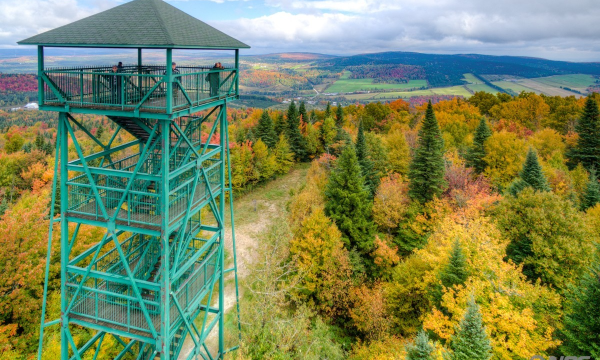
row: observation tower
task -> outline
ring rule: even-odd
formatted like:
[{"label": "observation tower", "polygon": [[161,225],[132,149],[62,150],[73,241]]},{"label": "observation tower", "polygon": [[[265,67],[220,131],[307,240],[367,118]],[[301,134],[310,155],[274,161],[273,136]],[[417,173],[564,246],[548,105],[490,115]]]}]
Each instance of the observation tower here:
[{"label": "observation tower", "polygon": [[[232,202],[231,189],[226,180],[230,175],[227,103],[239,98],[239,50],[249,46],[160,0],[135,0],[89,17],[21,41],[20,45],[36,45],[38,50],[38,97],[40,110],[59,112],[52,201],[60,200],[60,216],[56,218],[52,204],[38,360],[44,349],[44,328],[60,325],[61,343],[61,360],[81,360],[84,356],[95,360],[110,336],[119,344],[117,359],[155,360],[190,359],[221,359],[236,346],[227,349],[225,342],[224,301],[227,290],[236,300],[239,326],[239,303]],[[137,63],[120,66],[114,71],[113,65],[52,68],[44,66],[44,50],[49,47],[137,49]],[[50,321],[45,320],[53,223],[60,224],[60,274],[61,318]],[[214,50],[231,59],[223,67],[190,64],[172,66],[174,50],[183,53],[187,50]],[[104,115],[116,124],[116,129],[107,143],[98,139],[80,118],[82,114]],[[83,225],[100,228],[104,235],[100,241],[76,256],[72,251],[81,240],[80,229]],[[91,329],[92,338],[84,344],[77,344],[72,333],[75,325]],[[231,207],[232,244],[225,245],[225,203]],[[166,62],[159,64],[145,63],[143,57],[149,52],[165,51]],[[91,139],[101,151],[89,153],[79,144],[83,136]],[[225,267],[225,248],[233,248],[232,265]],[[133,141],[118,143],[117,133],[129,132]],[[225,276],[230,273],[235,285],[225,287]]]}]

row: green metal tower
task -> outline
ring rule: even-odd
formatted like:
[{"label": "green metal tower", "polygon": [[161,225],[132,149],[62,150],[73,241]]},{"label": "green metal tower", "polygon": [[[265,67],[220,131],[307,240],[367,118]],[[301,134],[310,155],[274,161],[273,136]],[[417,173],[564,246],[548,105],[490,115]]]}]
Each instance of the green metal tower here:
[{"label": "green metal tower", "polygon": [[[231,348],[225,347],[224,300],[226,291],[234,292],[238,301],[235,239],[232,235],[233,265],[225,269],[225,210],[229,161],[227,103],[239,97],[239,49],[249,47],[160,0],[136,0],[19,42],[23,45],[38,45],[39,109],[59,112],[52,204],[60,197],[60,217],[55,217],[52,205],[38,360],[43,354],[44,328],[60,325],[62,360],[96,359],[106,338],[113,337],[121,347],[115,359],[155,360],[192,359],[222,359]],[[44,49],[48,47],[137,48],[138,63],[113,69],[112,65],[63,68],[45,68]],[[51,321],[45,319],[53,222],[60,224],[60,262],[61,318]],[[231,50],[231,67],[172,66],[173,49]],[[107,143],[101,141],[77,119],[79,113],[105,115],[118,126]],[[78,240],[81,226],[101,227],[105,233],[101,241],[76,256],[71,252]],[[142,49],[165,50],[165,64],[143,64]],[[77,344],[72,334],[74,325],[92,329],[93,337],[86,344]],[[82,134],[92,139],[102,150],[91,154],[85,153],[80,144]],[[120,144],[114,141],[121,130],[129,132],[136,140]],[[225,288],[225,276],[229,273],[235,277],[235,289]],[[233,236],[233,198],[229,195],[232,232]],[[76,156],[69,157],[69,150],[75,148]],[[182,354],[185,338],[189,344]]]}]

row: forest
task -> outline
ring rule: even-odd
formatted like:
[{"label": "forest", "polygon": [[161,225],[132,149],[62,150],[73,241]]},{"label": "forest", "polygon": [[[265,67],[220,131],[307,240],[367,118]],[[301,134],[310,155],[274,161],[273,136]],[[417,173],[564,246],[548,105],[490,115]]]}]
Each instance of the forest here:
[{"label": "forest", "polygon": [[[523,92],[517,96],[476,92],[470,99],[444,98],[412,104],[402,100],[308,110],[305,103],[291,103],[286,111],[243,108],[230,110],[232,186],[240,198],[299,168],[308,168],[301,186],[289,190],[290,202],[261,235],[241,288],[242,344],[232,358],[243,359],[503,360],[568,355],[600,357],[600,236],[600,184],[595,170],[600,167],[600,95],[594,93],[586,98],[549,96]],[[45,261],[56,119],[38,112],[0,112],[0,298],[0,359],[30,359],[36,353]],[[51,260],[49,319],[59,314],[59,267],[57,255]],[[107,140],[115,130],[106,118],[85,115],[80,121],[98,137]],[[44,359],[53,359],[60,344],[57,328],[46,333]],[[102,237],[94,228],[81,229],[86,238],[74,252],[82,252]],[[80,345],[93,335],[81,327],[73,338]],[[99,150],[92,141],[81,143],[86,153]],[[120,132],[115,142],[130,141],[130,134]],[[109,346],[97,359],[113,357]]]},{"label": "forest", "polygon": [[37,100],[37,77],[29,74],[4,74],[0,73],[0,107],[15,105],[22,105],[32,100]]},{"label": "forest", "polygon": [[473,73],[479,75],[496,75],[500,74],[528,78],[542,77],[556,75],[581,73],[595,75],[600,75],[600,65],[596,63],[578,63],[559,61],[551,61],[543,59],[508,56],[493,56],[473,54],[452,55],[429,54],[406,52],[385,52],[372,54],[364,54],[320,60],[314,64],[323,70],[340,71],[349,66],[359,66],[367,64],[374,66],[385,66],[401,64],[405,66],[411,65],[422,68],[426,75],[429,84],[433,87],[463,85],[462,73]]}]

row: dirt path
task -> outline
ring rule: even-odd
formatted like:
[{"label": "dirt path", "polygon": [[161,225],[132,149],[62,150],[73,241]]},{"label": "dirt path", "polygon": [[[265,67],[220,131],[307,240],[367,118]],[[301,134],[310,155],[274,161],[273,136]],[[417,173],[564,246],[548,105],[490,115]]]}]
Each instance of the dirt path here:
[{"label": "dirt path", "polygon": [[[248,267],[252,261],[254,248],[260,239],[260,235],[272,224],[272,219],[286,210],[286,204],[291,199],[290,190],[298,188],[304,180],[308,169],[306,164],[293,169],[289,173],[254,190],[238,198],[234,198],[235,230],[238,270],[238,277],[243,279],[248,273]],[[229,311],[236,305],[235,290],[233,280],[233,273],[228,279],[225,291],[225,312]],[[232,235],[229,209],[228,207],[225,215],[226,221],[226,250],[229,255],[233,254],[232,243]],[[179,359],[186,359],[193,348],[193,340],[188,336],[185,341]],[[210,344],[216,344],[217,331],[212,331],[206,341]],[[233,257],[228,256],[229,260],[226,268],[233,267]]]}]

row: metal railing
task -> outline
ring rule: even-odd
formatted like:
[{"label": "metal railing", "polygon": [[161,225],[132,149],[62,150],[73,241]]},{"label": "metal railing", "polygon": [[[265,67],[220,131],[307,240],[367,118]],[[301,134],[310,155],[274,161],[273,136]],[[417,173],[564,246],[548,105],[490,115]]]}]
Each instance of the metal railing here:
[{"label": "metal railing", "polygon": [[[117,212],[116,220],[124,222],[128,225],[147,225],[156,226],[161,224],[162,200],[160,194],[157,190],[161,187],[160,177],[154,175],[156,180],[147,180],[143,178],[136,178],[127,192],[129,177],[124,175],[113,175],[102,173],[94,173],[92,183],[86,174],[80,173],[67,181],[69,197],[69,213],[73,216],[86,216],[98,220],[106,220],[103,215],[102,208],[97,200],[94,189],[98,192],[101,202],[109,217],[113,216]],[[208,185],[197,168],[191,168],[172,178],[169,183],[168,205],[170,222],[179,219],[190,207],[188,202],[192,201],[191,209],[209,198],[210,192],[216,191],[220,186],[220,161],[208,162],[203,171],[207,173]],[[132,172],[139,160],[139,153],[107,165],[103,168]],[[147,175],[153,175],[159,170],[161,154],[152,153],[143,163],[140,173]],[[197,173],[199,177],[194,193],[194,181]],[[118,207],[124,194],[126,200]],[[91,167],[92,172],[96,171]]]},{"label": "metal railing", "polygon": [[46,69],[41,76],[44,84],[42,104],[54,105],[59,104],[74,107],[82,107],[130,111],[167,112],[167,96],[172,98],[172,109],[175,111],[199,105],[210,100],[237,95],[236,91],[237,69],[218,69],[207,67],[190,66],[177,68],[171,79],[172,87],[172,93],[168,94],[167,87],[168,81],[164,66],[146,65],[140,66],[135,65],[123,67],[114,73],[110,67],[85,67]]}]

